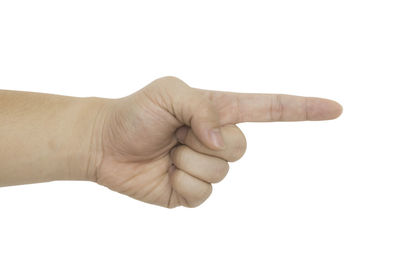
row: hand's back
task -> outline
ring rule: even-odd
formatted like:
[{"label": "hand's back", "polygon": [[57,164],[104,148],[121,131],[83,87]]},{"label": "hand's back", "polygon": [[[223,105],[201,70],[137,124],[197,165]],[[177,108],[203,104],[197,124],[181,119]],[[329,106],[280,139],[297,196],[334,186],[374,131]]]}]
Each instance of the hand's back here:
[{"label": "hand's back", "polygon": [[227,162],[239,159],[245,151],[246,143],[243,133],[234,124],[246,121],[286,121],[331,119],[340,115],[341,107],[337,103],[328,100],[280,95],[240,94],[208,91],[191,88],[179,79],[172,77],[165,77],[155,81],[136,93],[122,99],[112,100],[99,112],[93,138],[93,152],[92,163],[96,166],[97,182],[114,190],[142,201],[167,207],[185,206],[194,207],[206,200],[212,191],[212,183],[219,182],[227,173],[229,167]]}]

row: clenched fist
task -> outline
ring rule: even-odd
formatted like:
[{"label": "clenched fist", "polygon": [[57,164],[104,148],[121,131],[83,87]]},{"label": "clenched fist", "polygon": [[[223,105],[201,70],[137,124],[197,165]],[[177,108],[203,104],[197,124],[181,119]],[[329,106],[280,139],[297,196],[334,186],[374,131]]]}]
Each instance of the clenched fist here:
[{"label": "clenched fist", "polygon": [[96,116],[90,149],[91,153],[88,168],[94,170],[94,181],[113,190],[142,201],[170,208],[178,206],[195,207],[204,202],[212,192],[212,184],[221,181],[227,174],[229,167],[228,162],[236,161],[245,153],[246,141],[244,135],[235,124],[242,122],[262,122],[285,121],[320,120],[334,119],[342,113],[342,107],[332,100],[284,95],[260,94],[244,94],[202,90],[191,87],[176,77],[165,77],[156,80],[132,95],[119,99],[104,101]]}]

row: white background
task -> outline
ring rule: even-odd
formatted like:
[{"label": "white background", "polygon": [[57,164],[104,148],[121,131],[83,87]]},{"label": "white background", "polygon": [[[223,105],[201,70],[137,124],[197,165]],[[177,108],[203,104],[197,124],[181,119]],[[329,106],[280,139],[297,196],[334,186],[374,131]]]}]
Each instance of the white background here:
[{"label": "white background", "polygon": [[134,92],[160,76],[173,75],[198,88],[247,92],[282,93],[332,98],[344,104],[344,114],[337,121],[292,123],[244,124],[240,126],[248,138],[248,151],[242,160],[233,164],[227,178],[215,187],[214,193],[206,203],[195,209],[178,208],[170,210],[142,203],[89,182],[61,182],[0,188],[0,266],[308,266],[400,266],[400,144],[399,140],[400,40],[400,10],[398,1],[339,0],[331,1],[154,1],[17,1],[0,1],[0,88],[82,96],[121,97]]}]

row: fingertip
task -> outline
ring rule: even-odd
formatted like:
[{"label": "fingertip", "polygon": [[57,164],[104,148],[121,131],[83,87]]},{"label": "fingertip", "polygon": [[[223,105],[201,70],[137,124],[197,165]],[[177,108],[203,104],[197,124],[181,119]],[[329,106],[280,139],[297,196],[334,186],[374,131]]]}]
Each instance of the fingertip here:
[{"label": "fingertip", "polygon": [[343,112],[343,108],[342,105],[337,102],[336,101],[322,98],[308,98],[307,105],[307,120],[330,120],[338,118]]},{"label": "fingertip", "polygon": [[339,103],[335,101],[331,101],[335,103],[336,107],[336,112],[334,113],[334,117],[331,119],[335,119],[339,117],[340,117],[343,112],[343,106]]}]

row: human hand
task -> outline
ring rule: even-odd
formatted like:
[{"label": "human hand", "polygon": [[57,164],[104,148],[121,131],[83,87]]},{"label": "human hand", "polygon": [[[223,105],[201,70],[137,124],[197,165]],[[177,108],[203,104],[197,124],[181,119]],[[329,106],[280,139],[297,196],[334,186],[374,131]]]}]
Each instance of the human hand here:
[{"label": "human hand", "polygon": [[165,77],[156,80],[134,94],[120,99],[110,100],[100,112],[95,126],[97,130],[93,136],[94,154],[91,161],[94,166],[96,182],[118,192],[142,201],[170,208],[178,206],[196,207],[208,198],[212,190],[212,184],[221,181],[228,172],[228,162],[237,160],[245,153],[246,143],[244,135],[235,124],[242,122],[259,122],[321,120],[334,119],[342,113],[342,107],[332,100],[284,95],[256,94],[244,94],[203,90],[192,88],[176,77]]}]

